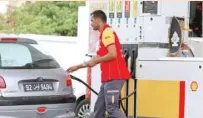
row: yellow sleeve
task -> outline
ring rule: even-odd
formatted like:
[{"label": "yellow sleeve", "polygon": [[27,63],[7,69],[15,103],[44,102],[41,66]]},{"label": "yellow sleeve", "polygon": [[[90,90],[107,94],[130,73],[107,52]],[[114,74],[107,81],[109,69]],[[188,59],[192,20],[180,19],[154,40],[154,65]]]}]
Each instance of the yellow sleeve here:
[{"label": "yellow sleeve", "polygon": [[111,44],[115,43],[115,37],[112,29],[110,28],[106,28],[103,32],[102,37],[102,41],[105,47]]}]

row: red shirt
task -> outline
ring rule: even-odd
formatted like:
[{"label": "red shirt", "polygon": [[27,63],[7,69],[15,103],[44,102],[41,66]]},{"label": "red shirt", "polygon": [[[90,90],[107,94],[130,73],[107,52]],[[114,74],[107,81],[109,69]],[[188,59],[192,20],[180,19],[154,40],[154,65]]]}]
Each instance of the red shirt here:
[{"label": "red shirt", "polygon": [[103,29],[103,31],[101,31],[99,39],[99,48],[97,52],[97,55],[101,56],[105,56],[108,52],[107,47],[113,44],[116,46],[117,56],[116,58],[110,61],[105,62],[101,63],[100,67],[101,69],[101,76],[102,82],[105,82],[113,80],[128,80],[130,78],[130,74],[126,63],[123,55],[122,48],[120,44],[119,40],[116,33],[107,25],[105,25]]}]

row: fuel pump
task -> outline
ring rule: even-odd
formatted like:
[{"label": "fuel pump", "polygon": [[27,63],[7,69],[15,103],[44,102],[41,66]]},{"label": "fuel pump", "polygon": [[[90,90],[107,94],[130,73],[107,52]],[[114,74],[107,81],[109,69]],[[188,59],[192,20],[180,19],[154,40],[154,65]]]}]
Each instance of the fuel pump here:
[{"label": "fuel pump", "polygon": [[[131,61],[130,49],[131,47],[130,46],[132,45],[128,44],[124,44],[126,45],[122,45],[123,51],[123,55],[124,57],[129,70],[130,72],[130,59]],[[129,81],[126,81],[126,82],[123,87],[121,91],[121,97],[128,95]],[[123,113],[124,111],[127,117],[128,115],[128,102],[129,98],[126,99],[122,101],[121,100],[121,104],[122,104],[124,108],[120,110],[124,110]]]},{"label": "fuel pump", "polygon": [[[124,57],[126,61],[127,65],[131,75],[131,79],[127,81],[126,82],[123,87],[121,93],[121,97],[127,96],[131,96],[130,97],[125,99],[126,100],[120,101],[123,103],[120,105],[124,104],[124,107],[126,116],[131,117],[136,116],[136,61],[138,53],[138,44],[123,44],[122,47],[123,47],[123,51]],[[122,108],[121,110],[123,110]],[[132,105],[133,104],[135,105]]]},{"label": "fuel pump", "polygon": [[[136,61],[137,63],[138,51],[138,44],[132,44],[131,47],[132,56],[131,69],[131,76],[133,79],[133,81],[129,80],[132,82],[133,82],[131,86],[133,86],[129,89],[129,93],[130,93],[134,90],[135,92],[137,89],[137,85],[136,70],[137,65]],[[133,97],[134,98],[130,98],[134,101],[134,105],[132,106],[132,110],[131,110],[129,115],[134,116],[132,117],[136,118],[136,104],[137,106],[136,101],[137,96],[136,98],[136,92]],[[130,102],[129,103],[130,105]]]}]

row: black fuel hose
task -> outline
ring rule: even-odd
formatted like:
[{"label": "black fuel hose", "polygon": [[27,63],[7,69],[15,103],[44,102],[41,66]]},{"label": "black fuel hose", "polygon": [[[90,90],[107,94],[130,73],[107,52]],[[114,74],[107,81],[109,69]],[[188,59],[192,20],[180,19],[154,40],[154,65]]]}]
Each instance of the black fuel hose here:
[{"label": "black fuel hose", "polygon": [[[99,94],[87,84],[85,82],[78,78],[72,75],[70,75],[71,79],[75,80],[82,83],[83,84],[88,88],[94,93],[97,95]],[[124,97],[119,99],[121,101],[126,99],[135,94],[136,90],[135,90],[127,96]]]},{"label": "black fuel hose", "polygon": [[70,75],[71,79],[75,80],[83,84],[88,88],[94,93],[97,95],[99,94],[86,83],[80,79],[72,75]]},{"label": "black fuel hose", "polygon": [[[84,85],[89,89],[95,94],[97,95],[99,94],[86,83],[80,79],[70,74],[71,79],[75,80],[83,84]],[[121,106],[124,112],[126,113],[126,111],[122,102],[122,100],[124,100],[128,98],[136,93],[136,90],[135,90],[127,96],[124,97],[119,99]]]}]

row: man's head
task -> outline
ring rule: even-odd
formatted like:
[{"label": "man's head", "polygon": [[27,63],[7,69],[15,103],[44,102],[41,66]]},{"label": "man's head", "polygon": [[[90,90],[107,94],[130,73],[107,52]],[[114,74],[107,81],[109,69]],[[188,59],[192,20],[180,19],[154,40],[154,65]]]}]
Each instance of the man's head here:
[{"label": "man's head", "polygon": [[91,16],[91,25],[93,28],[93,30],[101,30],[101,27],[104,23],[105,25],[107,21],[107,17],[105,13],[101,10],[97,10],[91,13],[92,18]]}]

